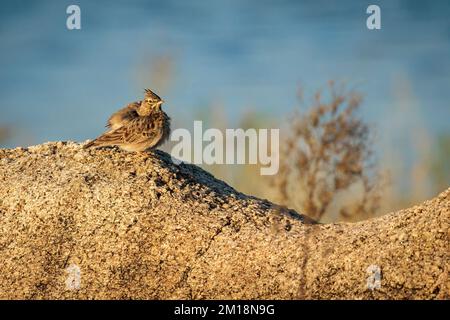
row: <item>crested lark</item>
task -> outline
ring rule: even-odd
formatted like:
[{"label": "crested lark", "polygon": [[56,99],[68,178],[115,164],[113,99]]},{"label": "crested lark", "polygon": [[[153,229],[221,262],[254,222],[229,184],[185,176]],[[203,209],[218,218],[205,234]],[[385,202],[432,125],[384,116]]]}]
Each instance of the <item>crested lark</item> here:
[{"label": "crested lark", "polygon": [[170,119],[165,112],[162,111],[161,106],[164,101],[149,89],[145,89],[145,98],[141,101],[132,103],[112,115],[109,119],[107,125],[110,130],[85,145],[84,148],[110,146],[117,146],[126,151],[143,151],[157,147],[166,141],[170,134]]}]

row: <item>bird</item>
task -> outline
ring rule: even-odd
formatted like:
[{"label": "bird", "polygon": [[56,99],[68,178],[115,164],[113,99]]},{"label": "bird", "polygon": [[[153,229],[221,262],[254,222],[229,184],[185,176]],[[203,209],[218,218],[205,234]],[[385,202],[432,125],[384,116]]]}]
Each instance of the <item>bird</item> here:
[{"label": "bird", "polygon": [[139,152],[154,149],[163,144],[168,138],[170,134],[170,117],[163,111],[161,107],[164,102],[158,95],[149,89],[144,89],[145,93],[144,100],[131,103],[113,114],[108,120],[106,126],[108,130],[97,138],[84,145],[84,149],[95,147],[116,146],[128,152]]}]

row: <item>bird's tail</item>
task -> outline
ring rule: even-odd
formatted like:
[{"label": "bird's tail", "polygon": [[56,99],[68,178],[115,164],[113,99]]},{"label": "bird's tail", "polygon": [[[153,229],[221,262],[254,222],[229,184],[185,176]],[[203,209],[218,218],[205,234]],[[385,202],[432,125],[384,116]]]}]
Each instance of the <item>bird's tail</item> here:
[{"label": "bird's tail", "polygon": [[88,148],[97,146],[97,139],[95,139],[91,141],[83,146],[83,149],[87,149]]}]

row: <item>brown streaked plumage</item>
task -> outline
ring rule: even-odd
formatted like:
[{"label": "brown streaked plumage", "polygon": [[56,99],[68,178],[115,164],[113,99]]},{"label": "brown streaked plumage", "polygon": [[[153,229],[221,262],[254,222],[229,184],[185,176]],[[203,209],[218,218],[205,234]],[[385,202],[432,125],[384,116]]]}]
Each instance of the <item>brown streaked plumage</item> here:
[{"label": "brown streaked plumage", "polygon": [[138,116],[137,111],[137,110],[142,102],[143,101],[137,101],[139,102],[134,102],[114,113],[108,120],[106,127],[109,128],[109,131],[112,131],[124,125],[124,123],[128,122]]},{"label": "brown streaked plumage", "polygon": [[170,119],[164,111],[162,111],[161,106],[164,101],[158,96],[150,90],[146,88],[145,93],[145,98],[143,101],[131,103],[126,107],[118,111],[111,116],[108,121],[107,126],[110,130],[92,141],[85,145],[84,148],[110,146],[117,146],[126,151],[144,151],[148,149],[156,148],[166,141],[170,134]]}]

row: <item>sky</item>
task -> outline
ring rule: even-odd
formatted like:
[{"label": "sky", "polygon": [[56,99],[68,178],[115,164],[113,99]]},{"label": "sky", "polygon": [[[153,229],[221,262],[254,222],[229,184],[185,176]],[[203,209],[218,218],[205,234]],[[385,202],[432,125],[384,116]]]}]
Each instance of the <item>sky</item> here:
[{"label": "sky", "polygon": [[[413,136],[419,127],[433,136],[450,133],[450,1],[266,1],[199,1],[15,1],[2,1],[0,16],[0,125],[12,128],[11,137],[1,147],[23,146],[58,140],[84,141],[100,134],[109,115],[130,102],[141,99],[145,87],[152,88],[166,100],[165,109],[179,126],[190,128],[199,108],[214,104],[219,106],[232,125],[249,109],[258,111],[276,119],[286,118],[298,103],[296,94],[299,87],[311,95],[330,79],[346,82],[364,95],[363,117],[378,128],[381,140],[397,139],[400,146],[405,136]],[[81,8],[81,30],[68,30],[66,26],[66,8],[73,3]],[[381,30],[369,30],[366,26],[366,9],[372,3],[381,7]],[[151,76],[151,65],[161,57],[170,59],[170,77],[164,81]]]}]

